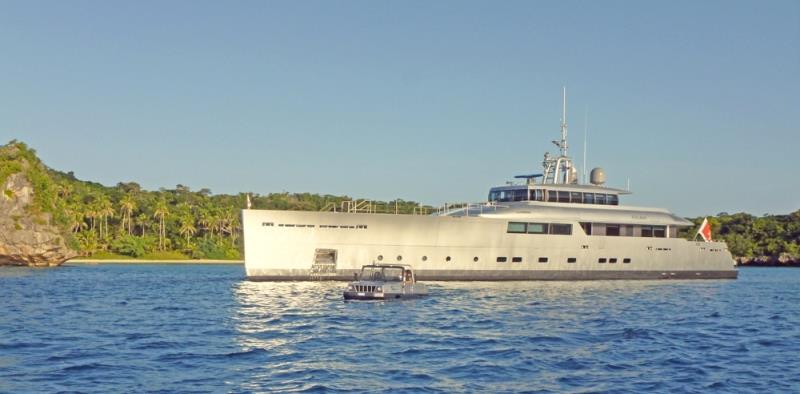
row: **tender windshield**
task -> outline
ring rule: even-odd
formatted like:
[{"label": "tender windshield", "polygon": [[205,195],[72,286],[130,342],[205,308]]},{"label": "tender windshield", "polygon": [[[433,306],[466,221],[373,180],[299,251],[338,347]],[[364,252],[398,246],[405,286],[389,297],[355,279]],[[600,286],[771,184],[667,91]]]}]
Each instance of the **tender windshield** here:
[{"label": "tender windshield", "polygon": [[362,268],[362,271],[359,279],[367,281],[403,281],[403,268],[366,266]]}]

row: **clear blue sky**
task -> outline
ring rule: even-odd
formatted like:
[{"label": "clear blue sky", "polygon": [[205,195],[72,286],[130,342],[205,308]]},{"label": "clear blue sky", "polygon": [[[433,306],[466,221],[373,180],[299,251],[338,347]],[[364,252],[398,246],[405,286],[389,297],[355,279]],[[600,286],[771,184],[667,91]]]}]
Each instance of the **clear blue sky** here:
[{"label": "clear blue sky", "polygon": [[206,186],[216,193],[302,191],[388,199],[399,198],[430,203],[485,199],[488,189],[518,174],[539,171],[543,152],[557,150],[549,142],[558,137],[562,85],[567,85],[572,155],[580,160],[585,110],[589,113],[589,166],[604,166],[611,186],[623,186],[629,177],[634,194],[623,203],[666,207],[683,216],[745,211],[755,214],[789,212],[800,208],[800,3],[796,1],[557,1],[433,1],[238,1],[234,2],[166,1],[0,1],[0,141],[19,139],[34,147],[49,166],[109,185],[133,180],[150,189],[186,184],[196,190]]}]

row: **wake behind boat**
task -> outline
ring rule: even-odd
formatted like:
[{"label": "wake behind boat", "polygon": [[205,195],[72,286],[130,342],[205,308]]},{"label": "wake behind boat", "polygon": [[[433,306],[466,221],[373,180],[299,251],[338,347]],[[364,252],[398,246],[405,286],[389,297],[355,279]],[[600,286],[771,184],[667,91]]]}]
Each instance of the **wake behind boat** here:
[{"label": "wake behind boat", "polygon": [[691,222],[664,209],[620,205],[620,199],[630,191],[607,187],[604,170],[592,169],[589,184],[578,183],[578,172],[567,152],[566,97],[564,93],[564,108],[561,124],[561,140],[552,142],[559,148],[559,155],[544,154],[542,173],[522,176],[523,184],[492,187],[485,202],[446,207],[431,215],[404,215],[377,213],[370,202],[350,202],[337,212],[311,212],[245,209],[242,213],[247,278],[253,280],[349,280],[361,269],[359,261],[412,265],[419,280],[576,280],[599,279],[734,279],[738,276],[733,259],[724,242],[716,242],[705,236],[703,243],[678,238],[678,230],[692,226]]}]

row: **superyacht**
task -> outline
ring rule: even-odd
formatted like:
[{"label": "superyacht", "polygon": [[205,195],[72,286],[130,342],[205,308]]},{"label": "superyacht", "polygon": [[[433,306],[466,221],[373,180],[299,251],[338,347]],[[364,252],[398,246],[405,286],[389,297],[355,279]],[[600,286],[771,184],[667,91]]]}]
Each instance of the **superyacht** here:
[{"label": "superyacht", "polygon": [[566,112],[566,96],[564,92],[560,140],[552,142],[560,149],[557,155],[544,154],[542,173],[520,176],[521,184],[492,187],[485,202],[444,206],[436,212],[407,215],[377,212],[376,206],[368,201],[345,202],[331,210],[316,212],[246,209],[242,211],[246,275],[249,280],[351,280],[364,264],[402,264],[412,266],[418,280],[496,281],[509,280],[700,279],[734,279],[738,276],[734,261],[724,242],[712,241],[705,230],[701,242],[678,238],[678,231],[692,226],[691,222],[664,209],[627,206],[619,202],[630,191],[606,186],[605,172],[600,168],[591,169],[590,182],[578,183],[578,170],[568,155]]}]

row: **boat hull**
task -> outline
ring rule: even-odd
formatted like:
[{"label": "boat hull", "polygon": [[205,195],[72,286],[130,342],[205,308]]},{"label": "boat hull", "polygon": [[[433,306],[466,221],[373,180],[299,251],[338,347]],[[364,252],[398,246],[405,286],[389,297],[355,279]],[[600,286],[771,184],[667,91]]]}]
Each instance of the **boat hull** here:
[{"label": "boat hull", "polygon": [[610,237],[584,235],[577,220],[564,222],[573,224],[573,233],[569,235],[554,235],[510,234],[505,231],[510,218],[494,217],[455,217],[258,210],[243,210],[246,273],[248,279],[258,281],[351,280],[364,263],[400,263],[412,265],[419,281],[512,281],[525,280],[736,279],[738,273],[726,245],[721,242],[696,242],[678,238]]}]

